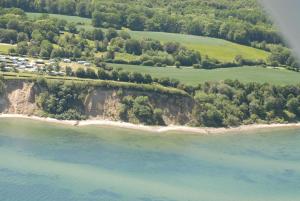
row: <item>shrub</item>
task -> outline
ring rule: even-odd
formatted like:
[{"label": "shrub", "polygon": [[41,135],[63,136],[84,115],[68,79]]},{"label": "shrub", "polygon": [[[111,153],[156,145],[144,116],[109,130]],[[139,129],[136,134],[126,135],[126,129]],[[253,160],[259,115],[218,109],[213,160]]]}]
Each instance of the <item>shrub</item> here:
[{"label": "shrub", "polygon": [[1,78],[0,79],[0,95],[3,95],[5,92],[5,87],[6,89],[5,84],[4,82],[3,82]]},{"label": "shrub", "polygon": [[139,60],[134,60],[127,62],[132,65],[140,65],[143,63]]},{"label": "shrub", "polygon": [[142,64],[142,65],[147,66],[154,66],[155,65],[154,61],[150,60],[146,60],[148,61],[144,61]]},{"label": "shrub", "polygon": [[200,69],[201,67],[201,65],[199,64],[193,64],[193,68],[196,69]]}]

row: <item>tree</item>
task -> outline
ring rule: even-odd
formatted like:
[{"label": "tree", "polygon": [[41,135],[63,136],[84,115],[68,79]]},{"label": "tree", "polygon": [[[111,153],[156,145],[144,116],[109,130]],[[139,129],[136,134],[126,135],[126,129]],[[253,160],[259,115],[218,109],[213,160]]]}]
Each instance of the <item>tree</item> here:
[{"label": "tree", "polygon": [[80,67],[80,69],[79,67],[76,71],[76,76],[80,78],[85,78],[86,77],[86,73],[84,69]]},{"label": "tree", "polygon": [[102,80],[109,80],[110,78],[109,74],[103,69],[99,69],[98,72],[98,78]]},{"label": "tree", "polygon": [[203,35],[204,33],[204,27],[202,23],[201,25],[201,22],[197,19],[198,20],[193,20],[188,23],[187,26],[187,32],[188,34],[197,35]]},{"label": "tree", "polygon": [[131,38],[130,34],[126,31],[122,30],[119,32],[119,35],[122,39],[127,40]]},{"label": "tree", "polygon": [[77,28],[75,23],[73,22],[70,23],[69,24],[68,22],[67,27],[70,33],[72,33],[76,34],[77,32]]},{"label": "tree", "polygon": [[126,52],[130,54],[141,55],[142,53],[142,49],[141,45],[139,41],[134,39],[130,39],[126,40],[125,44],[125,48]]},{"label": "tree", "polygon": [[49,41],[45,40],[43,40],[40,47],[40,56],[44,58],[50,58],[53,48],[52,42],[51,44]]},{"label": "tree", "polygon": [[114,38],[118,37],[118,31],[117,33],[116,29],[112,28],[109,28],[106,33],[106,37],[108,40],[109,41]]},{"label": "tree", "polygon": [[289,99],[286,105],[286,106],[290,112],[294,113],[295,114],[300,114],[300,103],[298,99],[296,98],[292,98],[290,99]]},{"label": "tree", "polygon": [[178,42],[168,42],[164,44],[164,49],[167,53],[172,54],[176,53],[179,49],[180,45]]},{"label": "tree", "polygon": [[27,42],[19,42],[17,45],[16,52],[20,55],[26,55],[28,51],[28,46]]},{"label": "tree", "polygon": [[87,78],[96,79],[97,77],[96,73],[95,72],[92,68],[87,68],[86,72],[86,76]]},{"label": "tree", "polygon": [[7,25],[7,29],[10,29],[18,31],[20,30],[20,25],[18,20],[16,19],[12,19],[8,21]]},{"label": "tree", "polygon": [[144,30],[145,22],[145,18],[139,14],[133,13],[134,14],[130,14],[127,19],[127,25],[130,29],[138,31],[140,31]]},{"label": "tree", "polygon": [[26,33],[22,32],[20,32],[19,34],[18,32],[17,39],[18,42],[26,41],[26,43],[29,39],[28,40],[28,35]]},{"label": "tree", "polygon": [[152,124],[153,122],[153,110],[150,104],[149,99],[147,96],[139,96],[134,100],[133,107],[133,112],[136,117],[141,123]]},{"label": "tree", "polygon": [[0,96],[4,94],[5,90],[6,86],[5,88],[5,84],[2,80],[1,78],[0,81]]},{"label": "tree", "polygon": [[102,30],[100,29],[94,29],[92,33],[93,37],[93,40],[102,41],[104,38],[104,34]]},{"label": "tree", "polygon": [[104,16],[103,16],[101,12],[97,11],[95,11],[92,15],[92,25],[95,27],[100,27],[102,25]]},{"label": "tree", "polygon": [[137,72],[132,72],[131,74],[130,72],[129,79],[131,82],[139,83],[143,83],[144,82],[144,78],[142,74]]},{"label": "tree", "polygon": [[124,82],[128,82],[130,79],[129,80],[129,75],[130,73],[126,71],[120,71],[119,74],[119,80]]},{"label": "tree", "polygon": [[66,75],[68,76],[72,76],[73,74],[72,68],[70,66],[66,66],[65,69]]},{"label": "tree", "polygon": [[76,12],[76,4],[75,0],[62,0],[58,1],[58,10],[61,14],[74,15]]},{"label": "tree", "polygon": [[82,17],[89,17],[89,15],[90,15],[88,6],[89,6],[87,2],[83,1],[79,1],[81,2],[77,3],[76,8],[77,14]]},{"label": "tree", "polygon": [[186,66],[192,66],[193,64],[197,64],[201,62],[201,58],[200,53],[192,50],[189,50],[181,49],[176,56],[176,60],[180,62],[181,65]]}]

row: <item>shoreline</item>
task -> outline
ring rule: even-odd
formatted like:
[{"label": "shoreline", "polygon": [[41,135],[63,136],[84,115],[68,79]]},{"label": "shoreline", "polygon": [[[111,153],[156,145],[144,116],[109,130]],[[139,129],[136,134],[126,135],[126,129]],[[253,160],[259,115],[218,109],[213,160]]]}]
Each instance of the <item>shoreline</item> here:
[{"label": "shoreline", "polygon": [[0,119],[15,118],[27,119],[32,120],[45,122],[50,123],[54,123],[72,126],[82,127],[87,126],[104,126],[120,128],[136,130],[152,132],[156,133],[177,132],[186,132],[205,135],[214,134],[218,134],[233,133],[247,131],[253,131],[261,129],[286,128],[300,128],[300,123],[280,124],[259,124],[243,125],[238,127],[222,128],[197,127],[181,126],[172,125],[166,126],[149,126],[118,121],[102,120],[92,120],[94,119],[77,121],[78,120],[58,120],[58,119],[42,117],[26,115],[18,114],[0,114]]}]

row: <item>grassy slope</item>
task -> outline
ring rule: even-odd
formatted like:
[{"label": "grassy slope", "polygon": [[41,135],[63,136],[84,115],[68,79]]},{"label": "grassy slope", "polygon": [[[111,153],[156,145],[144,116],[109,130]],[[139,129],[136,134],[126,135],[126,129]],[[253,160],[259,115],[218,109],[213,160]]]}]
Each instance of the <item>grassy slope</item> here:
[{"label": "grassy slope", "polygon": [[[179,42],[189,48],[201,52],[203,56],[206,55],[217,59],[221,61],[233,61],[236,55],[241,55],[248,59],[266,59],[269,54],[268,52],[250,47],[241,45],[224,40],[220,39],[198,36],[187,35],[181,34],[168,33],[158,32],[146,32],[128,31],[134,38],[151,38],[159,40],[163,42],[174,41]],[[73,16],[58,15],[54,14],[50,14],[50,16],[63,19],[69,22],[81,23],[80,28],[88,29],[92,28],[90,19]],[[33,18],[41,16],[41,13],[27,13],[30,18]]]},{"label": "grassy slope", "polygon": [[151,74],[154,77],[166,77],[175,78],[187,84],[196,85],[203,82],[208,81],[215,81],[229,79],[237,79],[243,82],[254,82],[254,81],[262,83],[266,82],[276,84],[300,84],[300,73],[290,71],[283,69],[279,69],[256,67],[243,67],[222,69],[208,70],[201,70],[189,68],[179,69],[172,67],[161,68],[157,67],[149,67],[129,65],[111,64],[116,68],[122,68],[131,72],[136,71],[138,72]]},{"label": "grassy slope", "polygon": [[[59,19],[63,19],[69,22],[80,23],[88,25],[92,26],[91,25],[91,19],[87,18],[80,17],[76,16],[71,16],[56,14],[48,14],[52,17],[59,18]],[[32,19],[41,17],[42,14],[40,13],[27,13],[27,16]]]},{"label": "grassy slope", "polygon": [[[148,92],[156,92],[165,94],[169,94],[185,96],[189,96],[185,91],[175,88],[169,87],[165,87],[161,85],[157,84],[139,84],[127,82],[123,82],[107,80],[87,79],[79,78],[75,77],[71,77],[49,76],[47,75],[42,77],[46,78],[49,81],[62,81],[70,83],[75,83],[82,84],[90,86],[98,87],[113,88],[118,88],[136,90]],[[5,80],[26,80],[30,81],[35,80],[41,75],[32,74],[30,73],[26,73],[20,72],[22,73],[4,72],[6,73],[0,72],[0,75],[4,76]]]}]

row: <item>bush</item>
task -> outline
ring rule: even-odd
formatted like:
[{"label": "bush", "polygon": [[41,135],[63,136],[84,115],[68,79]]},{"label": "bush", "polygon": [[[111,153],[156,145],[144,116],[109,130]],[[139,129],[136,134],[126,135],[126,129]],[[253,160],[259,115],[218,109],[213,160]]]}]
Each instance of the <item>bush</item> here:
[{"label": "bush", "polygon": [[201,65],[199,64],[193,64],[193,68],[196,69],[200,69],[201,67]]},{"label": "bush", "polygon": [[81,113],[74,109],[69,109],[69,110],[61,114],[57,115],[55,115],[56,120],[57,119],[66,120],[83,120],[88,118],[84,115],[80,114]]},{"label": "bush", "polygon": [[153,113],[153,118],[156,125],[165,125],[165,123],[163,119],[163,111],[160,109],[155,109]]},{"label": "bush", "polygon": [[0,95],[3,95],[5,92],[5,88],[6,88],[5,84],[2,80],[0,76]]},{"label": "bush", "polygon": [[144,66],[154,66],[155,65],[154,61],[150,60],[146,60],[148,61],[145,61],[141,64]]},{"label": "bush", "polygon": [[134,65],[141,65],[143,63],[139,60],[131,60],[133,61],[129,61],[129,64]]},{"label": "bush", "polygon": [[119,64],[128,64],[128,61],[121,59],[114,59],[113,62]]}]

